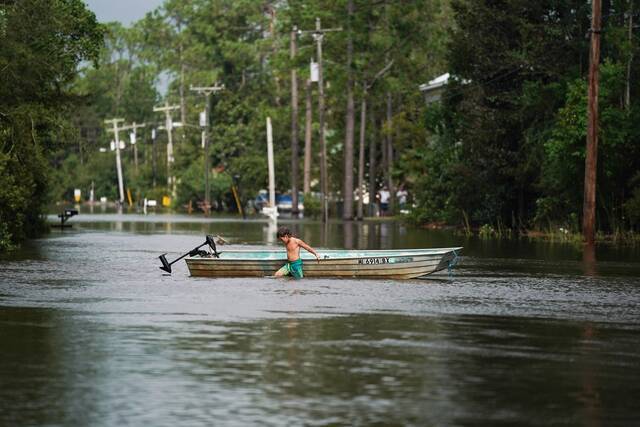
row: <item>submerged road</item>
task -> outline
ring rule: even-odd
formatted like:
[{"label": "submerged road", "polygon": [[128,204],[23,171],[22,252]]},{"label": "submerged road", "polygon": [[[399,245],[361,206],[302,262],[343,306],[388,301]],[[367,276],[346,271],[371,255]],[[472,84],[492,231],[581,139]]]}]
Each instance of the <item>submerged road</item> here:
[{"label": "submerged road", "polygon": [[0,260],[0,425],[277,425],[574,425],[634,425],[640,421],[637,399],[640,392],[640,257],[631,250],[602,248],[596,265],[585,269],[578,249],[569,245],[469,240],[446,233],[409,229],[397,223],[332,224],[327,230],[312,222],[285,223],[317,247],[386,248],[465,245],[462,262],[452,278],[444,272],[426,280],[394,281],[309,279],[303,280],[190,278],[183,262],[176,264],[172,276],[162,275],[157,256],[164,252],[176,255],[199,244],[204,233],[223,234],[234,246],[247,248],[272,242],[270,225],[260,222],[195,221],[107,215],[86,216],[71,230],[55,231]]}]

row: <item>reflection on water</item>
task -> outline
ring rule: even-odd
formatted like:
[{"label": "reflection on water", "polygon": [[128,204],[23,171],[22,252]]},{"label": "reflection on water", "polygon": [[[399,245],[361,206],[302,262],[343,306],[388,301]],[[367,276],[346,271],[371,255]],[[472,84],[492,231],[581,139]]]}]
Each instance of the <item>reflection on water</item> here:
[{"label": "reflection on water", "polygon": [[636,397],[640,391],[638,369],[637,338],[613,325],[603,324],[589,326],[597,337],[585,337],[579,324],[522,318],[462,316],[416,317],[379,313],[297,319],[292,313],[277,319],[246,322],[220,322],[203,319],[164,319],[162,315],[138,316],[135,321],[117,320],[112,316],[23,309],[18,312],[3,310],[2,339],[9,350],[2,353],[3,386],[0,393],[3,409],[0,420],[20,425],[33,424],[111,425],[128,424],[174,425],[186,420],[196,425],[229,424],[301,425],[312,421],[318,424],[468,425],[480,421],[486,424],[609,425],[637,420]]},{"label": "reflection on water", "polygon": [[172,276],[161,276],[156,256],[164,252],[178,254],[201,242],[203,233],[222,234],[234,247],[276,244],[274,222],[191,220],[184,217],[79,216],[72,230],[57,231],[0,260],[0,425],[309,425],[638,425],[637,398],[640,392],[640,278],[638,255],[626,249],[598,248],[596,276],[586,270],[581,248],[519,241],[483,241],[386,222],[318,223],[306,221],[280,221],[313,246],[371,248],[465,246],[463,261],[453,278],[441,273],[426,280],[398,281],[308,279],[300,282],[271,279],[191,279],[183,262],[177,264]]},{"label": "reflection on water", "polygon": [[[635,262],[640,260],[640,246],[626,247],[598,246],[589,251],[578,245],[538,241],[531,241],[525,238],[494,240],[458,235],[448,230],[429,230],[412,228],[400,222],[372,220],[360,222],[332,221],[324,225],[318,221],[298,220],[283,218],[276,222],[261,218],[243,220],[237,216],[206,218],[199,216],[160,214],[140,215],[121,215],[107,214],[81,215],[68,221],[75,226],[72,230],[65,230],[63,235],[72,235],[77,231],[133,233],[140,234],[189,234],[200,235],[183,247],[169,249],[177,253],[182,249],[188,249],[205,234],[219,234],[234,244],[263,245],[279,245],[276,238],[277,226],[286,225],[298,236],[315,247],[328,248],[383,249],[463,246],[465,255],[496,258],[518,258],[551,261],[568,260],[573,266],[578,260],[580,274],[597,273],[595,260],[610,262]],[[59,236],[59,232],[54,232],[51,237]]]},{"label": "reflection on water", "polygon": [[344,239],[343,248],[346,249],[354,249],[354,225],[353,221],[348,221],[343,224],[343,229]]},{"label": "reflection on water", "polygon": [[588,276],[596,276],[597,274],[596,263],[597,265],[596,254],[596,248],[594,244],[585,244],[583,247],[583,256],[584,274]]},{"label": "reflection on water", "polygon": [[263,241],[268,245],[275,245],[277,242],[277,233],[278,225],[277,221],[273,220],[268,220],[266,224],[262,226],[263,234]]}]

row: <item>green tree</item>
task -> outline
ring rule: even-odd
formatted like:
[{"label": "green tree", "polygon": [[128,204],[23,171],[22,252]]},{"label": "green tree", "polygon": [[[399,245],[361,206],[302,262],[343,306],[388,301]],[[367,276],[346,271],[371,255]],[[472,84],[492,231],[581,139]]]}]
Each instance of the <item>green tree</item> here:
[{"label": "green tree", "polygon": [[0,6],[0,31],[2,38],[0,45],[0,67],[2,80],[0,87],[0,198],[0,250],[39,231],[46,200],[48,181],[48,155],[65,141],[74,140],[76,133],[68,120],[70,108],[76,100],[69,89],[78,72],[77,67],[83,61],[97,60],[99,48],[102,44],[103,33],[94,16],[80,0],[24,0],[15,2],[3,2]]},{"label": "green tree", "polygon": [[[406,4],[352,0],[353,14],[346,14],[349,0],[268,2],[216,0],[193,0],[186,2],[168,1],[129,29],[111,25],[107,45],[102,54],[103,68],[85,70],[77,91],[87,96],[86,120],[99,126],[104,116],[121,115],[129,121],[142,121],[153,97],[152,83],[169,78],[168,92],[163,97],[172,104],[180,104],[183,126],[176,131],[174,172],[181,181],[176,206],[198,200],[195,193],[202,182],[186,182],[203,177],[192,166],[202,161],[197,114],[203,108],[203,98],[187,90],[190,85],[225,84],[226,90],[211,97],[211,164],[216,171],[224,170],[231,176],[239,176],[243,198],[248,199],[267,184],[265,119],[270,116],[274,125],[277,188],[283,192],[290,187],[290,70],[295,66],[304,80],[308,74],[308,59],[315,56],[315,43],[307,33],[299,38],[299,54],[292,62],[289,58],[289,34],[294,24],[302,29],[313,29],[316,16],[322,19],[324,27],[340,27],[351,30],[328,34],[324,42],[325,56],[326,108],[330,187],[334,194],[344,195],[344,177],[355,174],[355,167],[344,161],[353,158],[352,149],[346,149],[345,117],[356,122],[355,109],[348,108],[349,93],[358,98],[364,83],[369,86],[367,98],[374,114],[380,118],[386,107],[387,92],[394,92],[392,117],[367,128],[368,132],[394,139],[390,158],[403,159],[398,162],[385,162],[384,168],[373,168],[375,181],[382,175],[410,183],[423,172],[417,161],[404,162],[405,151],[420,152],[426,134],[420,116],[424,108],[416,84],[443,71],[446,30],[450,24],[448,1],[428,0]],[[125,180],[143,193],[150,190],[148,169],[142,168],[138,177],[130,177],[130,154],[125,152]],[[390,149],[378,150],[374,163],[387,158]],[[93,149],[108,142],[108,138],[101,134]],[[111,173],[95,178],[101,182],[114,179]],[[388,125],[397,116],[398,127]],[[347,50],[350,42],[352,46],[351,61]],[[164,132],[160,132],[160,145],[164,143]],[[57,194],[70,194],[68,189]]]}]

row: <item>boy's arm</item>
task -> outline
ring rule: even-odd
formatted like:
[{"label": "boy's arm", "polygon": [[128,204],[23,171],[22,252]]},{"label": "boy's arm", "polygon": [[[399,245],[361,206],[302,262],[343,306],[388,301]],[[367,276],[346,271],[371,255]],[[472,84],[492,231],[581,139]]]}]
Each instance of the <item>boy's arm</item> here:
[{"label": "boy's arm", "polygon": [[307,251],[311,253],[315,256],[318,261],[320,260],[318,253],[311,247],[303,241],[301,239],[297,239],[298,244]]}]

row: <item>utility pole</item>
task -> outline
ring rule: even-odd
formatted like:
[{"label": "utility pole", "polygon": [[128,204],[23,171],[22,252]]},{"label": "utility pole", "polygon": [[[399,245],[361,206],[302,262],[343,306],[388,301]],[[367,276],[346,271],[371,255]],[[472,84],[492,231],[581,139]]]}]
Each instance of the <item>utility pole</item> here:
[{"label": "utility pole", "polygon": [[273,136],[271,118],[267,117],[266,121],[267,141],[267,154],[268,166],[269,188],[269,202],[267,207],[263,207],[262,213],[266,215],[274,222],[277,220],[278,215],[278,211],[275,199],[275,179],[274,164],[273,141]]},{"label": "utility pole", "polygon": [[354,11],[353,0],[348,0],[347,5],[348,16],[347,35],[347,85],[346,92],[347,102],[345,126],[345,142],[343,148],[344,165],[343,200],[343,220],[353,220],[354,177],[353,171],[354,161],[355,114],[354,93],[354,83],[352,66],[353,58],[353,44],[352,23]]},{"label": "utility pole", "polygon": [[153,187],[155,188],[157,184],[156,182],[157,174],[157,153],[156,146],[157,132],[155,128],[154,127],[151,131],[152,147],[152,179]]},{"label": "utility pole", "polygon": [[174,158],[173,150],[172,133],[173,124],[171,112],[174,110],[180,109],[180,105],[170,105],[166,100],[164,106],[152,108],[154,112],[165,112],[165,128],[167,131],[168,138],[167,147],[167,182],[169,190],[175,195],[175,177],[171,175],[171,166],[175,159]]},{"label": "utility pole", "polygon": [[307,80],[305,88],[306,92],[306,98],[305,105],[306,103],[305,122],[305,141],[304,164],[303,175],[304,173],[303,191],[305,194],[310,193],[311,169],[312,134],[312,87],[311,80]]},{"label": "utility pole", "polygon": [[598,133],[598,107],[600,44],[601,22],[601,0],[592,0],[592,15],[590,61],[588,88],[588,122],[586,148],[584,190],[583,215],[583,235],[587,245],[592,246],[595,241],[596,191],[597,159]]},{"label": "utility pole", "polygon": [[125,126],[120,128],[120,130],[132,130],[132,133],[130,135],[130,142],[134,148],[134,160],[135,172],[137,175],[138,169],[138,157],[136,141],[136,129],[146,127],[145,123],[140,124],[136,124],[134,121],[133,124],[129,126]]},{"label": "utility pole", "polygon": [[115,137],[116,164],[117,172],[119,195],[119,203],[122,205],[124,202],[124,192],[123,179],[121,158],[120,154],[120,150],[119,131],[122,129],[119,129],[118,124],[125,121],[124,119],[114,118],[115,119],[105,120],[104,123],[108,125],[112,125],[112,128],[107,130],[114,133]]},{"label": "utility pole", "polygon": [[293,26],[290,36],[290,58],[292,62],[291,75],[291,102],[292,106],[291,113],[291,169],[292,215],[297,216],[299,212],[298,209],[298,172],[299,167],[298,112],[298,81],[296,68],[294,62],[297,51],[297,27]]},{"label": "utility pole", "polygon": [[199,123],[203,129],[204,143],[204,168],[205,188],[204,203],[205,205],[204,210],[206,215],[208,215],[210,211],[210,182],[209,178],[210,172],[209,140],[210,112],[210,94],[220,91],[224,89],[224,85],[215,84],[214,86],[204,87],[198,87],[190,86],[190,90],[196,92],[201,95],[204,94],[205,98],[205,102],[204,123]]},{"label": "utility pole", "polygon": [[319,97],[318,104],[320,151],[321,199],[323,213],[321,218],[324,223],[328,222],[328,186],[327,163],[327,152],[326,148],[324,114],[325,110],[324,105],[323,63],[322,58],[322,44],[325,33],[329,32],[342,31],[342,28],[336,28],[322,29],[320,18],[316,18],[315,26],[315,30],[305,31],[299,33],[311,33],[316,42],[317,48],[318,76],[318,81]]}]

